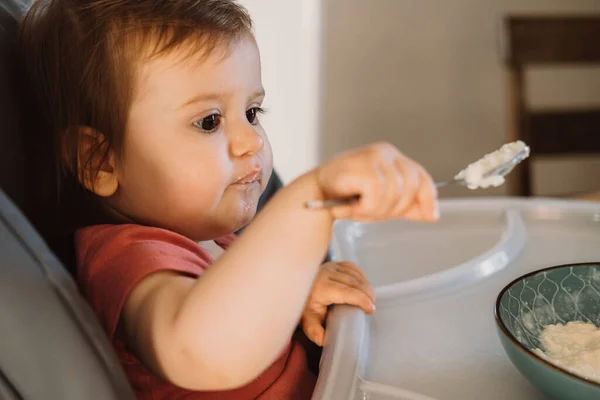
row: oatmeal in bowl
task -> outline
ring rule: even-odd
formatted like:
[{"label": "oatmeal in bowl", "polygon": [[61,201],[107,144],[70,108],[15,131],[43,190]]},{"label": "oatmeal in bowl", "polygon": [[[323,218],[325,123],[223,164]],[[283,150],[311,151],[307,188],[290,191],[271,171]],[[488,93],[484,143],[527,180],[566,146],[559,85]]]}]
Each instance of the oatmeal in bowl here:
[{"label": "oatmeal in bowl", "polygon": [[503,347],[510,360],[527,379],[545,393],[556,399],[575,400],[600,399],[600,262],[557,266],[533,272],[520,277],[509,284],[498,295],[495,307],[495,317],[498,333]]}]

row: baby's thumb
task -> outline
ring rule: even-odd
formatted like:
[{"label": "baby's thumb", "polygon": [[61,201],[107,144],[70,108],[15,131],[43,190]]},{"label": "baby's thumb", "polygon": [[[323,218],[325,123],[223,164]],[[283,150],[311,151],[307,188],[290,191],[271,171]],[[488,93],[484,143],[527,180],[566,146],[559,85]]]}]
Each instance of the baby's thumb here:
[{"label": "baby's thumb", "polygon": [[335,220],[344,219],[349,219],[352,215],[352,206],[350,205],[338,205],[340,206],[335,206],[330,209],[330,211],[332,216]]},{"label": "baby's thumb", "polygon": [[323,345],[325,331],[322,325],[322,318],[316,313],[308,311],[305,314],[302,319],[302,327],[305,334],[307,338],[319,346]]},{"label": "baby's thumb", "polygon": [[332,217],[335,219],[351,219],[356,212],[355,209],[359,206],[360,196],[356,195],[342,199],[340,204],[335,206],[330,209]]}]

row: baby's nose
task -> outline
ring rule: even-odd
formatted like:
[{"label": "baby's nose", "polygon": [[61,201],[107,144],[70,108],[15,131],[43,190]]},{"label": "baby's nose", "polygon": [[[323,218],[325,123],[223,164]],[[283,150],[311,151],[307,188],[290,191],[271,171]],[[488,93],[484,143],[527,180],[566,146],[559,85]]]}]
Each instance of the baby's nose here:
[{"label": "baby's nose", "polygon": [[246,155],[253,155],[259,152],[264,147],[264,140],[260,134],[256,131],[252,125],[246,124],[240,124],[243,126],[237,126],[235,130],[230,137],[230,150],[233,156],[240,157]]}]

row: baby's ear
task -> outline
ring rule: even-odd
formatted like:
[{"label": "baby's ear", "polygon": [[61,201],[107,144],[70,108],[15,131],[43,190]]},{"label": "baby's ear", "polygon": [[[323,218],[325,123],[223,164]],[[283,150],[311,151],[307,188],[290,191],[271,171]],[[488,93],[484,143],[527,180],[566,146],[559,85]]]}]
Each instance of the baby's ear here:
[{"label": "baby's ear", "polygon": [[89,127],[81,127],[78,132],[79,135],[77,160],[78,164],[78,176],[80,183],[92,192],[101,197],[110,197],[115,193],[119,185],[115,169],[115,159],[114,152],[110,149],[105,136],[101,133]]}]

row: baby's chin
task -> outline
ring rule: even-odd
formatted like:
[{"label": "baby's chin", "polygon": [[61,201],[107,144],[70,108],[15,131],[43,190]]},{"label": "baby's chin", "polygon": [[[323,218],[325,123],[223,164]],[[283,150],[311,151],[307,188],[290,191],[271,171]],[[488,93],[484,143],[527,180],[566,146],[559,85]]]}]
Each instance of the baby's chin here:
[{"label": "baby's chin", "polygon": [[192,219],[187,219],[181,222],[180,226],[175,230],[196,241],[213,240],[236,232],[250,224],[256,215],[258,203],[258,197],[255,199],[247,199],[236,204],[230,204],[228,208],[222,209],[208,217],[205,215],[191,224]]},{"label": "baby's chin", "polygon": [[231,233],[236,232],[250,224],[256,215],[257,211],[257,205],[253,205],[255,206],[251,209],[245,210],[246,212],[240,214],[239,218],[238,218],[233,227]]},{"label": "baby's chin", "polygon": [[211,228],[209,233],[212,237],[209,239],[213,239],[235,233],[249,225],[257,214],[257,202],[256,204],[243,207],[233,212],[212,220]]}]

